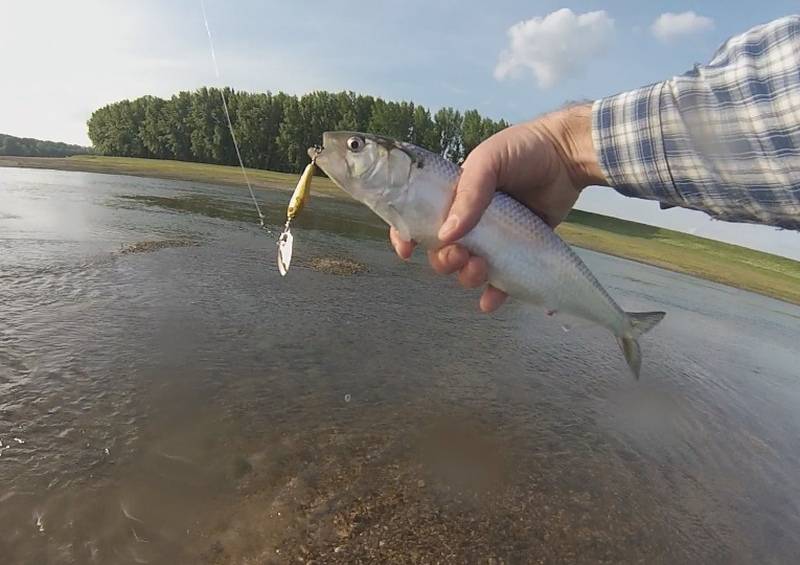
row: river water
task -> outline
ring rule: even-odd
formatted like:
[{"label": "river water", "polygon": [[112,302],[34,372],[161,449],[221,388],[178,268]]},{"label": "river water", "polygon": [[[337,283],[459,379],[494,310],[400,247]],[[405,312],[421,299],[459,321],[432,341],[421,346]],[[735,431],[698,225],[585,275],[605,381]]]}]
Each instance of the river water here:
[{"label": "river water", "polygon": [[[644,364],[640,382],[631,379],[615,341],[602,330],[578,326],[565,334],[558,321],[512,303],[491,317],[477,313],[475,294],[431,273],[421,257],[404,264],[391,254],[381,224],[357,204],[316,197],[295,226],[295,264],[286,279],[276,273],[274,238],[258,229],[244,189],[130,177],[0,168],[0,562],[5,563],[209,563],[497,562],[791,563],[800,556],[800,308],[776,300],[624,260],[582,251],[587,264],[627,310],[667,310],[666,320],[642,341]],[[368,271],[345,276],[314,267],[319,258],[347,259],[365,265]],[[279,224],[289,193],[262,191],[259,195],[273,225]],[[161,250],[134,243],[164,241]]]}]

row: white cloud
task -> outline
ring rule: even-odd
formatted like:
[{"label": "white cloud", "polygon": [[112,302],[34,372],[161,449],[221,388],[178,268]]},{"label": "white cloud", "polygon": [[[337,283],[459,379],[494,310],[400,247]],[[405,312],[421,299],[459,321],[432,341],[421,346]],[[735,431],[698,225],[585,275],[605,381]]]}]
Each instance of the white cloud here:
[{"label": "white cloud", "polygon": [[662,41],[667,42],[679,36],[697,33],[713,29],[714,27],[714,20],[708,17],[699,15],[692,11],[685,11],[687,12],[677,13],[668,12],[660,15],[651,26],[651,31],[655,37]]},{"label": "white cloud", "polygon": [[510,41],[508,48],[501,53],[494,72],[495,76],[499,81],[509,76],[517,76],[526,69],[532,72],[541,88],[551,87],[567,76],[581,71],[591,57],[602,53],[612,40],[614,32],[614,20],[604,11],[595,11],[576,15],[572,10],[564,8],[542,17],[538,17],[520,22],[510,27],[507,33]]}]

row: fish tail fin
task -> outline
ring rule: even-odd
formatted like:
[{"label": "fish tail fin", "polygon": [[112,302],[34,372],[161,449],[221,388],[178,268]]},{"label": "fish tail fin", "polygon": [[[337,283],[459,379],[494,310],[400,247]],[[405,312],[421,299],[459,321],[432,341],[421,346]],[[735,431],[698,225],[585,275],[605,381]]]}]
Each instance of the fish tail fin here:
[{"label": "fish tail fin", "polygon": [[657,325],[662,320],[666,314],[665,312],[649,312],[637,313],[627,312],[628,329],[625,334],[617,338],[618,343],[622,351],[629,366],[634,374],[635,378],[638,379],[641,367],[641,351],[637,339]]},{"label": "fish tail fin", "polygon": [[651,330],[665,317],[666,313],[661,311],[657,311],[653,312],[626,312],[630,326],[630,336],[635,339]]}]

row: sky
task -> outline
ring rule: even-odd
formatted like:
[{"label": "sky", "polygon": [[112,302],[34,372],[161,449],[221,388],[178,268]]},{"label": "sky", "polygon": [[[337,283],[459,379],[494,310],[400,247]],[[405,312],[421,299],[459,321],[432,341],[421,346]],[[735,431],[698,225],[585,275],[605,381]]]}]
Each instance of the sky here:
[{"label": "sky", "polygon": [[[346,90],[419,103],[434,109],[444,106],[478,110],[483,114],[517,123],[572,101],[595,99],[672,77],[708,60],[726,38],[778,17],[800,11],[797,1],[744,2],[738,1],[669,2],[611,1],[596,2],[408,0],[393,2],[204,0],[216,47],[221,79],[215,77],[199,0],[73,0],[28,0],[4,3],[0,27],[0,49],[4,82],[0,92],[0,133],[89,145],[85,122],[94,109],[114,101],[148,94],[168,97],[177,91],[222,84],[249,91],[281,91],[300,94],[316,89]],[[660,211],[657,203],[622,197],[612,190],[595,188],[584,191],[577,207],[692,233],[800,259],[800,234],[766,227],[713,221],[702,213],[679,209]]]}]

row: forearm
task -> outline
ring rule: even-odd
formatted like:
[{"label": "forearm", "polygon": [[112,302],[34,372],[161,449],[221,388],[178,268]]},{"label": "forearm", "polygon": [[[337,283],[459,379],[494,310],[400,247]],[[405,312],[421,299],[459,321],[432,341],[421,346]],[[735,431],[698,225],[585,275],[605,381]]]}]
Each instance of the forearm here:
[{"label": "forearm", "polygon": [[703,210],[720,219],[764,223],[794,229],[800,228],[800,80],[796,74],[800,64],[800,18],[785,18],[731,39],[708,64],[674,79],[596,101],[592,108],[592,136],[600,168],[609,185],[624,195],[657,200],[667,204]]},{"label": "forearm", "polygon": [[685,205],[675,189],[669,167],[661,125],[662,115],[671,109],[662,104],[661,95],[667,83],[663,82],[598,100],[592,104],[592,137],[598,160],[598,165],[609,186],[627,196],[651,199],[675,205]]}]

